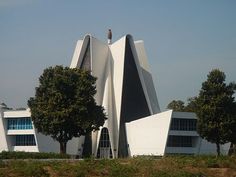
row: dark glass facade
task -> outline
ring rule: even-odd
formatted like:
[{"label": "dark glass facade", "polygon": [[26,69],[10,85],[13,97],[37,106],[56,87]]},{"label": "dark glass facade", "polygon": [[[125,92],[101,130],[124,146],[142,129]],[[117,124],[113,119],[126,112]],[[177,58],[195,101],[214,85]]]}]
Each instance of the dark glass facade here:
[{"label": "dark glass facade", "polygon": [[34,135],[16,135],[15,138],[15,146],[35,146],[36,144]]},{"label": "dark glass facade", "polygon": [[197,124],[197,120],[195,119],[187,119],[173,118],[171,122],[170,130],[185,131],[196,131]]},{"label": "dark glass facade", "polygon": [[193,147],[193,137],[191,136],[179,136],[169,135],[168,138],[167,147]]}]

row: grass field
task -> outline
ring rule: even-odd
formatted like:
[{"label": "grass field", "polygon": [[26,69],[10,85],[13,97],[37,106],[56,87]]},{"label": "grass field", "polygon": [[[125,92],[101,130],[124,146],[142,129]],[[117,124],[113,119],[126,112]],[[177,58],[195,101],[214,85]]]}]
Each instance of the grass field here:
[{"label": "grass field", "polygon": [[7,177],[19,177],[23,176],[30,177],[39,177],[43,176],[60,177],[96,177],[100,176],[107,177],[105,176],[124,177],[173,177],[206,177],[210,176],[221,177],[236,177],[236,156],[224,156],[216,158],[215,156],[169,156],[161,158],[147,157],[140,157],[127,159],[103,160],[90,159],[78,160],[64,159],[66,160],[40,160],[36,159],[18,160],[0,160],[0,176]]}]

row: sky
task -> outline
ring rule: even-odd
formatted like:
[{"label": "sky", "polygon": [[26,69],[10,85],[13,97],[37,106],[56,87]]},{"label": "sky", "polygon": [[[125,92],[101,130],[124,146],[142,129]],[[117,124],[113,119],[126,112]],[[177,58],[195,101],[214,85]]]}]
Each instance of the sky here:
[{"label": "sky", "polygon": [[0,0],[0,102],[4,102],[10,107],[16,108],[23,107],[27,107],[27,100],[35,94],[35,87],[38,86],[38,78],[46,67],[58,65],[69,66],[71,61],[77,40],[82,39],[88,32],[98,39],[106,42],[107,32],[110,27],[113,33],[113,42],[127,34],[131,34],[135,40],[143,40],[144,42],[157,93],[158,98],[161,109],[165,110],[168,103],[175,99],[179,99],[185,101],[190,97],[198,95],[202,82],[207,79],[207,75],[212,69],[217,68],[226,73],[226,82],[236,81],[236,0],[151,0],[147,1],[141,0],[109,0],[101,0],[97,1],[87,0],[72,0],[68,1],[64,0]]}]

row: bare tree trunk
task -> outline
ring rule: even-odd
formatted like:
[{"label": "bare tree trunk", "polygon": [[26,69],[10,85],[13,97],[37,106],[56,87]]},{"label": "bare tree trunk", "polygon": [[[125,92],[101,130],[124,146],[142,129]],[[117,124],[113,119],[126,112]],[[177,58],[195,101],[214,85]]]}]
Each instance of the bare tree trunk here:
[{"label": "bare tree trunk", "polygon": [[217,151],[217,156],[220,156],[220,145],[217,141],[216,145]]},{"label": "bare tree trunk", "polygon": [[60,142],[60,153],[62,154],[66,154],[66,148],[67,142]]}]

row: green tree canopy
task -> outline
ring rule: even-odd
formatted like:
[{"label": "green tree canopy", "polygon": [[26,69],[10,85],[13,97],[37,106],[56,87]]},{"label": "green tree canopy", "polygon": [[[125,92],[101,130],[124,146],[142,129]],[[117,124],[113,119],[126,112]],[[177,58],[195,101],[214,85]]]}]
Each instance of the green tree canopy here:
[{"label": "green tree canopy", "polygon": [[198,117],[198,132],[202,138],[204,138],[209,141],[216,144],[217,150],[217,154],[220,155],[220,144],[223,144],[227,142],[235,142],[236,130],[236,105],[233,97],[236,87],[234,83],[225,84],[225,80],[226,76],[223,72],[217,69],[213,69],[208,75],[206,81],[202,83],[202,87],[200,91],[199,96],[196,98],[197,108],[196,112]]},{"label": "green tree canopy", "polygon": [[38,131],[46,135],[49,135],[54,139],[60,143],[60,153],[66,153],[66,143],[74,137],[78,137],[86,134],[94,130],[97,130],[103,125],[106,118],[103,107],[96,104],[94,97],[96,93],[96,85],[95,87],[96,78],[90,75],[88,71],[81,70],[76,68],[72,69],[67,67],[57,66],[54,67],[50,67],[44,70],[43,74],[39,77],[39,85],[36,89],[35,97],[29,99],[28,104],[31,110],[31,116],[35,126]]},{"label": "green tree canopy", "polygon": [[170,102],[167,106],[167,109],[172,109],[173,111],[186,112],[196,112],[197,107],[197,103],[196,101],[197,97],[191,97],[187,99],[186,107],[185,104],[183,101],[179,100],[174,100]]},{"label": "green tree canopy", "polygon": [[171,101],[167,106],[167,109],[171,109],[175,111],[181,111],[179,112],[184,111],[185,105],[184,107],[184,102],[180,100],[175,100]]},{"label": "green tree canopy", "polygon": [[196,112],[197,108],[197,97],[191,97],[187,99],[187,103],[184,109],[185,112]]}]

